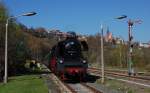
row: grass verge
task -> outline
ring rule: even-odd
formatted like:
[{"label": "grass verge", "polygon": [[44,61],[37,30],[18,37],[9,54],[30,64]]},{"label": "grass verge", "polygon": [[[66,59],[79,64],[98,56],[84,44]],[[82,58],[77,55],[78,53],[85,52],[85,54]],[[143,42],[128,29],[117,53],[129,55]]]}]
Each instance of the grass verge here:
[{"label": "grass verge", "polygon": [[2,84],[1,82],[0,87],[0,93],[48,93],[48,89],[43,79],[38,76],[40,75],[25,75],[21,76],[18,76],[10,77],[8,83],[6,84]]}]

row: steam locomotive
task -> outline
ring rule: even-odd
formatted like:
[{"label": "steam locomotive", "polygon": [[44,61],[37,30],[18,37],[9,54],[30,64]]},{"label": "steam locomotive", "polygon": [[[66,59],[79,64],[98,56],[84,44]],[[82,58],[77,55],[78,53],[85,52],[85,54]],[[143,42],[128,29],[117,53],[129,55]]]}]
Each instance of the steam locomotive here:
[{"label": "steam locomotive", "polygon": [[83,57],[82,51],[85,50],[83,51],[88,51],[88,46],[86,42],[87,41],[82,41],[78,40],[76,34],[73,32],[69,32],[69,36],[66,39],[66,40],[58,42],[51,50],[50,55],[51,56],[50,58],[49,67],[52,72],[53,72],[59,77],[63,80],[73,79],[77,79],[82,80],[86,77],[87,72],[88,64],[87,60]]}]

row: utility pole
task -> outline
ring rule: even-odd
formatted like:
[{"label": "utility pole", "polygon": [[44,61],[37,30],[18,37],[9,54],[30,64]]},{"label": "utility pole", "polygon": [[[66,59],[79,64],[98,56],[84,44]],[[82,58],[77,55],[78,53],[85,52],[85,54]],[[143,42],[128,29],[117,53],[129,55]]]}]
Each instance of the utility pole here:
[{"label": "utility pole", "polygon": [[8,40],[7,41],[8,37],[8,34],[7,36],[8,32],[8,20],[9,20],[8,18],[6,22],[6,26],[5,39],[5,67],[4,78],[4,82],[6,85],[7,81],[7,76],[8,78],[7,74],[8,76],[7,71],[8,73],[7,68],[8,64],[7,60],[8,62],[7,58],[8,59],[7,55],[8,56],[7,52],[8,52],[7,48],[8,50],[8,42],[7,44]]},{"label": "utility pole", "polygon": [[101,78],[101,83],[104,83],[104,53],[103,46],[104,48],[103,43],[103,25],[101,23],[101,71],[102,75],[101,73],[102,80]]},{"label": "utility pole", "polygon": [[[104,83],[104,74],[105,76],[104,71],[104,46],[103,42],[104,44],[103,40],[104,42],[103,37],[103,24],[101,24],[101,76],[102,80],[101,78],[101,83]],[[122,15],[115,18],[116,19],[120,19],[118,20],[126,18],[128,16],[124,15]]]}]

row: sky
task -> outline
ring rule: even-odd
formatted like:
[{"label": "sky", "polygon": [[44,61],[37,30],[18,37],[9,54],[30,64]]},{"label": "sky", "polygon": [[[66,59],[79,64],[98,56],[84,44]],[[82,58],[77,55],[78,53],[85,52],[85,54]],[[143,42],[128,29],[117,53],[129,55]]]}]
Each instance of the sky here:
[{"label": "sky", "polygon": [[[115,37],[120,37],[126,40],[128,39],[128,26],[127,21],[130,19],[135,21],[136,20],[142,20],[142,23],[140,24],[135,23],[133,26],[133,33],[134,41],[146,42],[150,41],[150,11],[150,0],[0,0],[3,1],[9,11],[10,15],[13,16],[20,15],[20,14],[28,12],[33,11],[37,12],[37,15],[28,17],[24,17],[24,16],[17,18],[18,21],[30,28],[31,27],[37,28],[38,27],[43,27],[47,29],[48,30],[54,29],[58,29],[64,32],[70,31],[74,31],[81,34],[89,35],[93,35],[99,32],[100,32],[100,25],[103,24],[104,29],[105,33],[108,26],[110,32],[112,32]],[[117,17],[121,15],[125,15],[129,16],[127,18],[122,20],[117,20],[113,18]]]}]

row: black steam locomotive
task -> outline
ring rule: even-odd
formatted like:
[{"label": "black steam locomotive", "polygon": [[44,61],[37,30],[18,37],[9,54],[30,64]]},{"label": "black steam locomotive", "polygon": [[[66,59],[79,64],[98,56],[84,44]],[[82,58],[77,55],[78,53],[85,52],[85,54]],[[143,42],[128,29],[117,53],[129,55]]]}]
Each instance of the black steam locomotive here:
[{"label": "black steam locomotive", "polygon": [[57,75],[63,80],[66,80],[72,78],[70,79],[74,78],[82,80],[86,76],[87,72],[88,65],[87,60],[83,57],[82,52],[82,50],[86,51],[88,50],[88,46],[86,42],[87,41],[79,41],[77,38],[76,34],[73,32],[68,32],[69,35],[67,36],[66,40],[58,42],[58,44],[54,46],[51,50],[51,55],[49,65],[49,67],[53,73],[54,72]]}]

